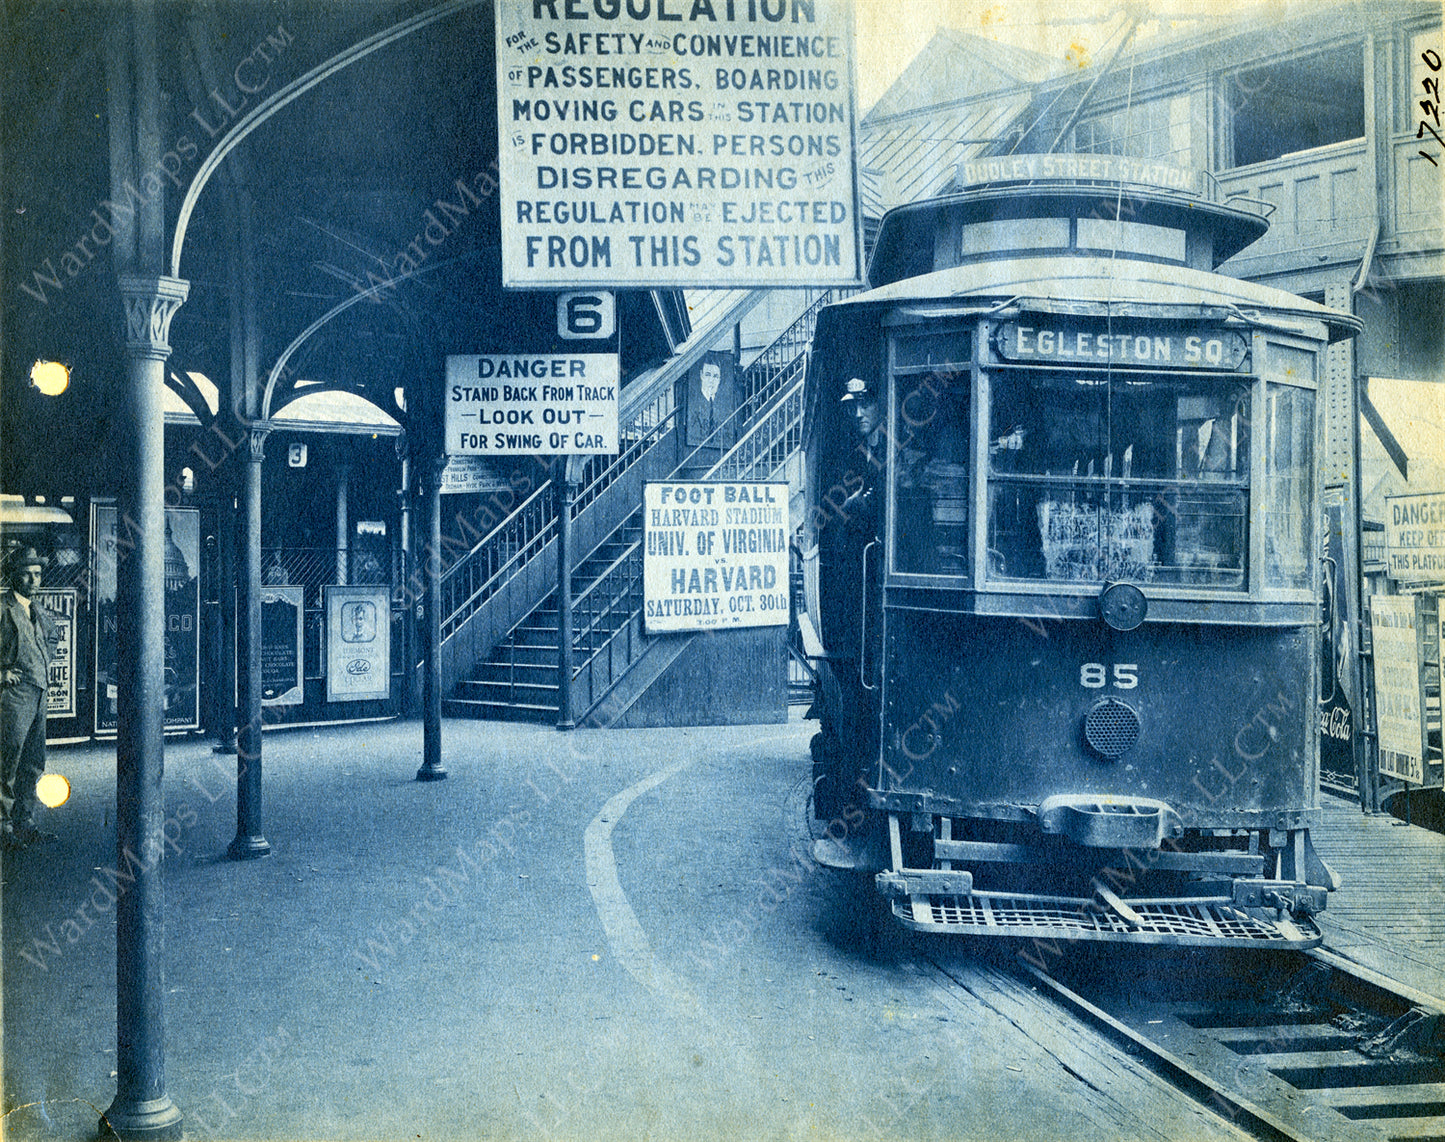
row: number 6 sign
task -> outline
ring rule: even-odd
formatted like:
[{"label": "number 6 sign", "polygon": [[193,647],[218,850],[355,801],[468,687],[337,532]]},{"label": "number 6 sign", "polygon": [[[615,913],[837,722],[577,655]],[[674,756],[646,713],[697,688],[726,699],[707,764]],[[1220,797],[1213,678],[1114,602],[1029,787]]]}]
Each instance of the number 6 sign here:
[{"label": "number 6 sign", "polygon": [[614,295],[609,291],[582,291],[559,294],[557,301],[557,322],[558,336],[566,340],[611,338],[616,329],[616,311]]}]

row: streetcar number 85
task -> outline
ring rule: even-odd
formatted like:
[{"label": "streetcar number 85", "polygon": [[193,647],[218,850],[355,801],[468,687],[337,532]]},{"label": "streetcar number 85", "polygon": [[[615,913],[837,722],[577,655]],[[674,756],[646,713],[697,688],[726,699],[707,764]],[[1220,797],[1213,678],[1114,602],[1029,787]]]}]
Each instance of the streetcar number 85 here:
[{"label": "streetcar number 85", "polygon": [[[1109,666],[1101,663],[1088,662],[1081,664],[1079,681],[1081,686],[1094,689],[1106,687],[1109,677]],[[1112,668],[1113,686],[1119,689],[1132,689],[1138,685],[1138,665],[1131,663],[1115,663]]]}]

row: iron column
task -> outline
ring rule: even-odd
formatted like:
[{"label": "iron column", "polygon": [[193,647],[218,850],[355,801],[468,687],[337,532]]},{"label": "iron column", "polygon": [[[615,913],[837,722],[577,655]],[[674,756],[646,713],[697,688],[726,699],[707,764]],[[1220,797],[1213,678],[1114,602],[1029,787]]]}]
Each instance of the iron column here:
[{"label": "iron column", "polygon": [[423,702],[423,764],[415,776],[418,781],[444,780],[448,775],[441,762],[441,677],[440,660],[441,586],[442,568],[441,545],[441,486],[446,457],[433,457],[426,479],[428,541],[420,555],[425,560],[424,633],[425,652]]},{"label": "iron column", "polygon": [[261,499],[262,465],[267,430],[253,425],[246,430],[247,447],[242,453],[243,470],[242,515],[244,535],[243,598],[238,610],[240,651],[244,658],[244,669],[238,671],[240,711],[237,746],[237,832],[226,853],[232,859],[253,859],[269,854],[272,848],[262,834],[262,742],[261,665]]},{"label": "iron column", "polygon": [[120,484],[117,511],[117,868],[132,870],[135,880],[116,900],[117,1096],[101,1120],[101,1129],[127,1139],[181,1139],[183,1117],[166,1092],[164,1056],[164,915],[162,873],[164,823],[165,597],[164,420],[161,401],[170,322],[188,294],[188,283],[178,278],[122,274],[119,280],[126,316],[128,380],[122,412],[127,453],[119,466]]},{"label": "iron column", "polygon": [[573,647],[573,599],[571,585],[571,575],[573,560],[573,537],[571,513],[578,486],[567,457],[559,457],[557,465],[557,526],[558,672],[559,717],[556,728],[563,731],[575,728],[572,705]]}]

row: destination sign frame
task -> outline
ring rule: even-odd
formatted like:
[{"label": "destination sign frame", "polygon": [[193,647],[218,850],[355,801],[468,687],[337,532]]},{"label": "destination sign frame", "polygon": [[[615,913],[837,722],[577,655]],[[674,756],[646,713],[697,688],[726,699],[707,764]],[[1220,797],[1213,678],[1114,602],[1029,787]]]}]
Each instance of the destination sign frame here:
[{"label": "destination sign frame", "polygon": [[637,5],[606,0],[498,0],[496,19],[500,212],[504,288],[766,288],[858,285],[864,281],[863,225],[856,153],[857,123],[852,5],[846,0],[661,0]]},{"label": "destination sign frame", "polygon": [[1445,493],[1438,492],[1385,498],[1386,563],[1388,576],[1399,581],[1422,583],[1445,583]]},{"label": "destination sign frame", "polygon": [[1202,175],[1199,171],[1129,156],[1083,153],[1054,153],[1050,154],[1022,154],[973,159],[956,164],[959,187],[981,186],[1003,182],[1032,182],[1042,180],[1062,180],[1122,182],[1168,190],[1197,194],[1202,192]]},{"label": "destination sign frame", "polygon": [[784,482],[705,482],[663,481],[644,483],[644,624],[649,634],[786,625],[790,618],[789,571],[789,490]]},{"label": "destination sign frame", "polygon": [[993,330],[992,343],[997,354],[1006,360],[1019,363],[1112,365],[1117,366],[1163,366],[1225,372],[1238,372],[1249,355],[1250,339],[1238,330],[1211,327],[1192,330],[1140,332],[1060,325],[1025,325],[1019,321],[1000,322]]},{"label": "destination sign frame", "polygon": [[620,361],[617,354],[577,353],[573,354],[488,354],[447,356],[445,370],[445,454],[449,456],[572,455],[617,454],[619,446]]}]

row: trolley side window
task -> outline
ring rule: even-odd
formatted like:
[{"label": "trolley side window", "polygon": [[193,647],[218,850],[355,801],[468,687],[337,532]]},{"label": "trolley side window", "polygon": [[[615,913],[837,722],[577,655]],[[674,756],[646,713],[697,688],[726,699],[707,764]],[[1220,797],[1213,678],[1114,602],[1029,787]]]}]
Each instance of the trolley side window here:
[{"label": "trolley side window", "polygon": [[893,533],[891,546],[893,570],[901,573],[958,576],[967,573],[968,511],[969,394],[972,382],[971,337],[964,331],[897,337],[893,345],[893,395],[889,449],[893,482]]},{"label": "trolley side window", "polygon": [[1268,347],[1264,417],[1265,486],[1263,490],[1264,583],[1266,587],[1309,588],[1312,578],[1311,554],[1314,542],[1315,515],[1310,509],[1313,493],[1314,390],[1299,386],[1314,385],[1314,352],[1271,342]]},{"label": "trolley side window", "polygon": [[1250,457],[1250,381],[1137,373],[1122,377],[1061,370],[994,374],[990,378],[987,574],[990,580],[1095,583],[1122,580],[1245,591]]}]

